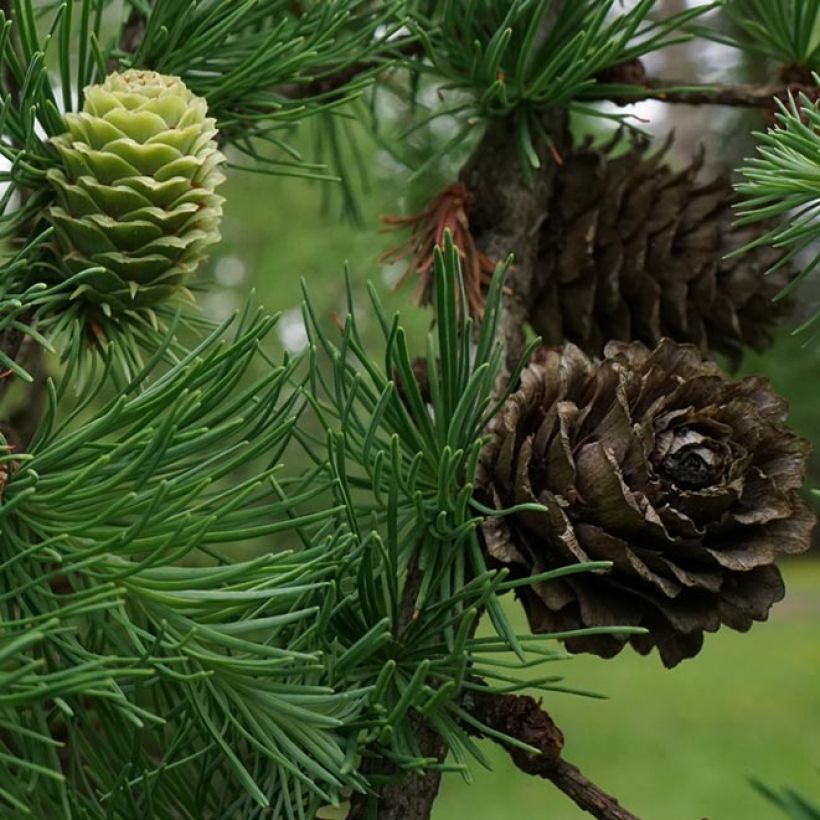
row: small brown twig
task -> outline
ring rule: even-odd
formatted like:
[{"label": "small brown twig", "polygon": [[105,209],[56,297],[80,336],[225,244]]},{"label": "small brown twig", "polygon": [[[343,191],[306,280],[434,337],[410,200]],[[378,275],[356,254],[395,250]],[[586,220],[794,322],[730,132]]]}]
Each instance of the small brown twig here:
[{"label": "small brown twig", "polygon": [[[22,331],[15,327],[11,327],[0,331],[0,349],[7,358],[16,362],[20,357],[23,347],[23,343],[26,337]],[[7,370],[0,373],[0,400],[15,381],[15,379],[13,371]]]},{"label": "small brown twig", "polygon": [[[580,807],[600,820],[638,820],[636,816],[622,807],[615,798],[605,792],[581,773],[579,769],[562,758],[563,734],[536,700],[529,696],[472,692],[464,698],[462,705],[470,714],[486,727],[520,741],[538,750],[537,754],[530,753],[514,745],[492,738],[506,749],[517,767],[528,774],[548,779]],[[485,736],[473,726],[465,725],[466,730],[479,737]]]},{"label": "small brown twig", "polygon": [[[42,347],[27,335],[23,340],[15,360],[23,366],[31,375],[33,380],[26,388],[26,398],[22,404],[12,407],[4,420],[3,433],[8,443],[13,445],[17,451],[26,452],[40,424],[45,410],[47,394],[48,374],[44,359],[44,353]],[[12,382],[8,378],[5,382]]]},{"label": "small brown twig", "polygon": [[772,104],[773,98],[786,99],[789,92],[796,96],[802,91],[811,97],[817,93],[817,86],[797,83],[783,83],[762,85],[756,84],[740,84],[694,85],[690,83],[647,78],[635,92],[618,91],[616,102],[626,104],[649,100],[658,100],[667,103],[697,105],[718,105],[738,107],[755,107],[764,108]]},{"label": "small brown twig", "polygon": [[122,50],[127,53],[134,54],[139,48],[142,41],[146,26],[146,16],[134,5],[125,23],[120,36],[120,46]]},{"label": "small brown twig", "polygon": [[[121,53],[133,55],[139,50],[146,28],[146,16],[137,6],[133,6],[121,30],[119,40],[119,49]],[[116,56],[108,60],[107,68],[110,73],[119,69],[119,60]],[[148,0],[150,6],[154,0]]]}]

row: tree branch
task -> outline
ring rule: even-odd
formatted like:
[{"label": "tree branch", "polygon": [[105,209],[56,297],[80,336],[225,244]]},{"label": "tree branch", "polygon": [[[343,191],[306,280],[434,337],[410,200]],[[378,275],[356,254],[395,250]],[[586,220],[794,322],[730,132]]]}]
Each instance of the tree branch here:
[{"label": "tree branch", "polygon": [[[145,32],[147,20],[145,15],[137,6],[133,5],[121,29],[118,46],[119,52],[134,55],[139,49]],[[109,73],[119,70],[119,59],[113,56],[108,61],[107,68]],[[153,0],[147,0],[148,6],[152,5]]]},{"label": "tree branch", "polygon": [[[491,737],[506,749],[517,767],[528,774],[548,779],[580,807],[600,820],[638,820],[636,816],[622,807],[615,798],[606,793],[586,777],[575,766],[562,759],[563,734],[548,715],[531,696],[469,692],[461,704],[471,715],[488,728],[520,741],[538,750],[537,754],[530,753],[516,746]],[[466,730],[478,737],[485,736],[473,726],[465,725]]]},{"label": "tree branch", "polygon": [[145,31],[146,21],[144,14],[135,5],[131,10],[122,31],[120,39],[120,46],[123,51],[127,53],[135,53],[138,49],[142,40]]},{"label": "tree branch", "polygon": [[539,146],[540,167],[532,170],[532,180],[528,181],[523,170],[514,120],[495,120],[490,122],[482,138],[461,172],[460,178],[474,198],[469,214],[470,229],[480,250],[499,263],[513,253],[514,262],[507,284],[499,327],[499,341],[504,347],[504,363],[500,381],[506,386],[525,348],[525,327],[530,299],[536,274],[540,227],[547,218],[560,155],[569,144],[567,111],[556,109],[544,115],[543,125],[553,144]]},{"label": "tree branch", "polygon": [[[21,342],[15,358],[33,377],[32,383],[26,387],[26,396],[24,402],[9,409],[0,420],[0,431],[8,444],[17,452],[26,452],[36,432],[44,413],[47,394],[48,373],[44,362],[43,349],[29,337],[20,334]],[[0,397],[12,382],[12,377],[0,381]]]},{"label": "tree branch", "polygon": [[551,782],[569,797],[581,808],[600,820],[638,820],[638,818],[620,805],[616,799],[602,790],[582,774],[579,769],[561,758],[550,773],[545,775]]},{"label": "tree branch", "polygon": [[[293,83],[277,88],[277,92],[289,99],[295,100],[316,97],[331,96],[340,91],[359,76],[380,69],[387,69],[395,67],[390,57],[382,57],[353,63],[337,72],[318,77],[305,83]],[[419,41],[412,40],[396,47],[394,52],[395,56],[409,57],[418,56],[424,53],[423,47]]]},{"label": "tree branch", "polygon": [[800,92],[806,93],[811,98],[817,97],[818,86],[798,83],[759,85],[755,84],[719,85],[693,85],[688,83],[648,78],[641,85],[641,89],[634,92],[625,92],[619,89],[618,93],[612,95],[612,100],[620,104],[627,104],[647,100],[657,100],[673,104],[708,105],[718,105],[738,107],[765,107],[771,105],[774,97],[786,100],[789,91],[796,96]]}]

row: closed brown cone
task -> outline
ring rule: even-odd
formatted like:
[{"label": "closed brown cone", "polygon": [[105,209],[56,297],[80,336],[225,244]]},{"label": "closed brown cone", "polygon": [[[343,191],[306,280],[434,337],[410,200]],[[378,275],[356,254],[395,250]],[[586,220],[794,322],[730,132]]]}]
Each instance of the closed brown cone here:
[{"label": "closed brown cone", "polygon": [[520,589],[531,628],[537,633],[616,625],[646,627],[647,635],[602,635],[568,640],[567,648],[612,657],[629,641],[642,654],[656,646],[666,667],[698,653],[705,633],[725,625],[744,631],[767,616],[771,606],[785,594],[780,574],[773,562],[777,556],[807,550],[815,517],[799,496],[810,446],[785,426],[787,406],[761,377],[731,380],[693,346],[664,340],[653,351],[638,343],[609,343],[602,362],[592,361],[575,346],[541,350],[523,373],[520,389],[508,399],[493,422],[492,438],[482,455],[479,484],[496,510],[534,501],[547,506],[548,512],[529,511],[488,519],[482,529],[488,556],[522,576],[590,560],[613,561],[610,573],[582,573]]},{"label": "closed brown cone", "polygon": [[649,155],[649,141],[635,138],[626,154],[612,157],[611,149],[580,148],[567,156],[560,171],[557,187],[542,233],[540,259],[531,322],[545,344],[556,345],[568,340],[592,355],[599,355],[608,340],[640,341],[653,346],[664,336],[726,354],[736,366],[745,345],[760,351],[771,343],[772,327],[785,311],[783,304],[771,302],[792,276],[788,267],[766,274],[782,253],[764,246],[727,260],[726,255],[765,232],[759,225],[733,228],[735,195],[728,180],[721,177],[705,184],[697,180],[703,156],[681,171],[673,172],[663,160],[668,147]]}]

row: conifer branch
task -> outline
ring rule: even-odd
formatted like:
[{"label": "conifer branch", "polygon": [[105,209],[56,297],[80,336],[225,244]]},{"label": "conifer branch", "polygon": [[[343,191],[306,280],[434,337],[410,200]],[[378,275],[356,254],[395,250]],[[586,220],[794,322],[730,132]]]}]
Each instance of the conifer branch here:
[{"label": "conifer branch", "polygon": [[[600,820],[637,820],[636,816],[622,807],[617,800],[584,776],[579,769],[562,758],[563,734],[534,698],[522,695],[471,692],[464,698],[463,707],[478,721],[489,729],[517,740],[538,750],[538,754],[530,753],[490,735],[486,735],[497,742],[508,751],[514,764],[523,772],[549,780],[583,809]],[[479,730],[469,726],[468,730],[480,737],[486,736]]]},{"label": "conifer branch", "polygon": [[[475,195],[475,207],[471,222],[481,248],[491,258],[502,260],[514,253],[516,262],[508,277],[508,294],[504,297],[495,337],[503,349],[502,365],[496,381],[495,394],[503,393],[509,388],[526,347],[524,335],[527,296],[533,278],[538,244],[538,233],[531,228],[543,220],[543,203],[549,201],[548,195],[554,180],[556,159],[566,138],[566,112],[554,111],[542,118],[546,140],[539,140],[536,149],[540,154],[540,166],[532,170],[521,162],[513,118],[500,119],[489,123],[482,139],[461,172],[461,179]],[[425,774],[408,782],[388,783],[378,790],[376,807],[378,820],[428,820],[439,789],[441,773],[438,769],[428,769]],[[422,752],[432,759],[443,762],[447,751],[446,743],[419,714],[411,713],[412,727]],[[423,577],[412,561],[402,600],[403,618],[411,609],[408,605],[415,601]],[[374,798],[356,795],[353,801],[350,816],[351,820],[360,820],[373,814]],[[557,2],[542,31],[548,31],[563,4]]]},{"label": "conifer branch", "polygon": [[[646,0],[619,11],[617,0],[489,0],[485,3],[341,0],[325,3],[128,0],[115,31],[107,22],[105,0],[0,0],[0,82],[4,98],[1,181],[10,185],[0,210],[0,238],[8,240],[0,281],[0,398],[17,378],[28,382],[22,409],[0,401],[0,623],[0,809],[44,816],[307,817],[351,799],[351,820],[429,820],[443,772],[482,755],[473,737],[493,737],[524,772],[549,780],[584,809],[602,820],[636,819],[562,757],[563,735],[537,701],[511,692],[561,690],[552,676],[526,681],[521,672],[566,657],[554,641],[646,631],[606,625],[517,634],[498,598],[511,589],[614,568],[608,559],[527,572],[496,565],[486,537],[488,517],[547,513],[541,494],[488,503],[482,473],[494,423],[537,343],[525,343],[524,328],[538,280],[543,223],[552,231],[564,176],[573,172],[567,112],[594,98],[762,106],[794,86],[677,86],[653,79],[603,77],[602,72],[691,35],[684,25],[718,4],[708,2],[656,21]],[[385,344],[377,360],[356,324],[352,282],[347,281],[348,315],[338,334],[324,335],[309,299],[303,304],[310,348],[304,358],[273,360],[263,347],[276,321],[248,307],[237,321],[213,329],[165,301],[177,283],[133,320],[110,310],[112,266],[156,243],[139,281],[127,278],[129,300],[164,276],[182,238],[167,222],[170,201],[195,192],[177,228],[207,209],[201,182],[220,161],[204,123],[206,103],[224,142],[253,160],[255,170],[328,178],[276,134],[309,116],[330,114],[394,67],[433,77],[442,92],[460,89],[467,101],[445,111],[463,122],[447,153],[480,122],[487,128],[459,178],[471,196],[470,227],[485,265],[477,312],[469,311],[456,243],[448,232],[432,254],[431,301],[436,310],[421,384],[399,316],[389,317],[372,290],[372,308]],[[114,117],[77,136],[65,130],[109,70],[183,77],[200,106],[190,110],[180,97],[135,114],[133,88]],[[36,357],[54,341],[66,366],[57,385],[44,380]],[[296,442],[313,466],[279,476],[278,465]],[[71,272],[63,263],[80,253],[103,263]],[[161,200],[155,189],[180,176],[183,193]],[[235,548],[253,541],[257,558],[236,560]],[[303,544],[294,554],[281,551],[279,537]],[[485,613],[493,634],[475,635]],[[212,238],[208,224],[190,246]],[[96,339],[102,355],[84,356]]]},{"label": "conifer branch", "polygon": [[[772,105],[774,98],[786,99],[789,94],[805,93],[812,96],[817,94],[817,87],[813,85],[776,83],[772,84],[738,84],[694,85],[684,82],[648,78],[639,86],[620,86],[602,95],[621,104],[633,103],[648,100],[656,100],[672,104],[705,105],[718,105],[736,107],[766,107]],[[606,86],[595,91],[603,90]]]},{"label": "conifer branch", "polygon": [[[496,393],[503,392],[509,387],[525,349],[524,329],[526,313],[526,300],[534,273],[539,234],[531,228],[543,220],[543,203],[549,201],[549,193],[555,177],[556,158],[566,138],[566,113],[556,111],[545,117],[544,129],[552,143],[541,142],[538,147],[542,155],[542,166],[529,174],[522,165],[514,133],[515,125],[509,118],[490,122],[482,139],[462,171],[461,178],[475,195],[475,206],[471,222],[481,248],[493,259],[505,259],[512,252],[515,256],[515,265],[508,277],[508,292],[504,299],[495,338],[504,350],[502,368],[496,383]],[[376,805],[378,820],[428,820],[440,785],[441,771],[429,768],[424,775],[402,782],[387,784],[378,789],[376,804],[373,796],[354,796],[349,820],[363,820]],[[446,744],[420,715],[412,713],[413,730],[424,755],[442,762],[447,752]],[[403,617],[411,611],[423,576],[411,563],[402,601]]]}]

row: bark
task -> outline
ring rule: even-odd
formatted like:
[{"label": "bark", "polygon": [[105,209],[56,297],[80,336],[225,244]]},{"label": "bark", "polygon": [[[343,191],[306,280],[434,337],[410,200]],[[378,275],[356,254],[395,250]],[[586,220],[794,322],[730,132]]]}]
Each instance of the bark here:
[{"label": "bark", "polygon": [[[395,780],[395,771],[383,763],[372,766],[364,765],[362,770],[375,785],[380,777],[390,778],[392,782],[385,782],[371,795],[356,795],[352,800],[348,820],[369,820],[374,817],[380,820],[429,820],[440,787],[441,773],[438,769],[431,769],[420,775],[408,776],[400,780]],[[446,756],[447,749],[440,737],[419,714],[415,713],[411,717],[411,724],[422,752],[426,756],[442,762]]]},{"label": "bark", "polygon": [[[378,758],[365,758],[361,770],[374,785],[381,783],[372,793],[353,795],[348,820],[372,820],[375,816],[379,820],[429,820],[440,787],[441,771],[434,769],[397,779],[398,774],[393,764]],[[413,711],[410,716],[411,725],[423,756],[440,762],[445,759],[447,752],[446,744],[421,715]],[[415,604],[422,580],[422,574],[415,562],[410,565],[402,596],[399,615],[399,631],[403,632],[416,618]]]},{"label": "bark", "polygon": [[512,253],[514,262],[508,279],[499,330],[499,340],[505,348],[504,363],[501,379],[506,386],[524,349],[525,326],[536,270],[540,228],[549,215],[547,209],[561,154],[569,144],[566,111],[556,110],[546,114],[543,122],[553,144],[537,146],[542,167],[534,170],[531,184],[526,178],[518,145],[514,120],[497,120],[489,124],[483,137],[460,174],[460,178],[474,197],[470,215],[471,230],[480,249],[492,259],[503,260]]}]

